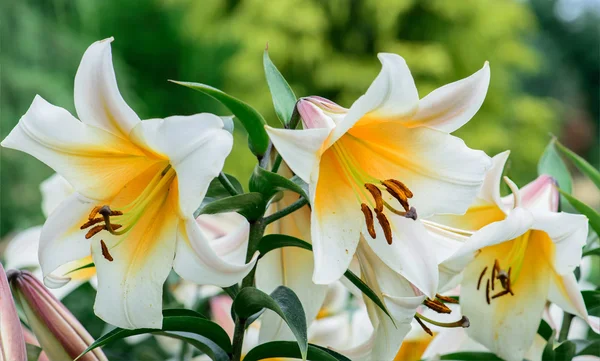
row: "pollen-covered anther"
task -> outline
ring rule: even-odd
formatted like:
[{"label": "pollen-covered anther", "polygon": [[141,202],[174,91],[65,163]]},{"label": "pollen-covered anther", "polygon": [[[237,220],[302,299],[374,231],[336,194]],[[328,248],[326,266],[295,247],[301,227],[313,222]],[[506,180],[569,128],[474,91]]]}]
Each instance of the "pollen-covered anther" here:
[{"label": "pollen-covered anther", "polygon": [[374,239],[376,238],[376,234],[374,226],[374,219],[370,208],[364,203],[362,203],[361,206],[361,211],[362,211],[364,215],[367,228],[369,235]]},{"label": "pollen-covered anther", "polygon": [[414,317],[418,323],[426,333],[433,337],[434,336],[432,330],[427,327],[419,317],[416,316]]},{"label": "pollen-covered anther", "polygon": [[88,217],[89,221],[90,220],[94,219],[102,207],[103,206],[97,206],[93,208]]},{"label": "pollen-covered anther", "polygon": [[94,218],[90,220],[89,220],[83,224],[80,228],[82,230],[83,230],[91,226],[101,222],[103,221],[103,218],[97,217],[99,218]]},{"label": "pollen-covered anther", "polygon": [[481,282],[488,268],[486,265],[482,271],[479,277],[477,285],[477,290],[481,289],[480,288]]},{"label": "pollen-covered anther", "polygon": [[[403,187],[398,186],[398,184],[392,180],[387,180],[380,182],[386,187],[386,191],[394,197],[402,206],[407,213],[410,210],[408,200],[408,196]],[[412,193],[410,193],[410,194],[412,198]]]},{"label": "pollen-covered anther", "polygon": [[101,247],[101,251],[104,258],[110,262],[112,262],[114,259],[110,253],[107,246],[103,240],[100,240]]},{"label": "pollen-covered anther", "polygon": [[86,239],[89,239],[104,229],[105,229],[105,225],[101,224],[103,225],[97,225],[88,230],[88,231],[85,236]]},{"label": "pollen-covered anther", "polygon": [[446,314],[448,314],[452,312],[452,310],[446,306],[446,305],[441,302],[437,300],[433,300],[428,298],[423,303],[425,306],[439,313]]},{"label": "pollen-covered anther", "polygon": [[383,230],[386,240],[389,245],[391,245],[393,241],[393,236],[391,228],[389,221],[385,215],[381,212],[376,209],[375,210],[376,216]]},{"label": "pollen-covered anther", "polygon": [[438,294],[436,294],[436,298],[443,302],[454,304],[458,304],[460,302],[456,299],[451,297],[445,296]]},{"label": "pollen-covered anther", "polygon": [[376,185],[370,183],[366,183],[364,186],[371,194],[376,203],[375,210],[381,212],[383,212],[384,203],[381,190],[375,186]]}]

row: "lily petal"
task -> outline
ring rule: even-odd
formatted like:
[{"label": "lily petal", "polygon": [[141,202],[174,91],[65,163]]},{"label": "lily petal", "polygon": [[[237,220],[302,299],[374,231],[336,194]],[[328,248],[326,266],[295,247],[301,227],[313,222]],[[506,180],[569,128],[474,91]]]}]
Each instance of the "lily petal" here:
[{"label": "lily petal", "polygon": [[20,120],[18,124],[2,142],[2,146],[26,152],[48,165],[65,178],[80,194],[93,199],[107,199],[117,194],[126,183],[153,165],[154,161],[145,157],[143,152],[128,141],[101,129],[89,126],[77,120],[66,110],[52,105],[37,95],[28,111]]},{"label": "lily petal", "polygon": [[19,269],[31,267],[35,267],[39,265],[38,256],[38,249],[42,226],[35,226],[18,233],[17,235],[8,242],[3,255],[6,263],[5,264],[7,269]]},{"label": "lily petal", "polygon": [[42,196],[42,210],[46,218],[50,215],[55,208],[65,199],[74,192],[73,188],[63,177],[58,174],[54,174],[45,180],[40,185],[40,189]]},{"label": "lily petal", "polygon": [[458,129],[468,122],[477,112],[480,108],[486,96],[490,80],[490,70],[488,62],[485,62],[483,68],[467,78],[445,85],[433,91],[424,98],[419,101],[418,110],[410,119],[409,126],[426,126],[446,132],[451,133]]},{"label": "lily petal", "polygon": [[[427,247],[429,234],[421,222],[395,215],[388,217],[392,226],[393,234],[393,240],[391,246],[380,237],[376,239],[372,239],[365,230],[362,234],[365,234],[364,238],[370,247],[380,259],[392,270],[405,278],[427,296],[434,297],[438,288],[438,278],[437,261],[435,257],[431,255]],[[375,224],[376,234],[383,234],[383,231],[379,224]]]},{"label": "lily petal", "polygon": [[[523,207],[536,211],[549,212],[558,212],[559,194],[555,181],[550,175],[542,175],[519,190]],[[501,198],[505,205],[512,207],[515,199],[511,196]]]},{"label": "lily petal", "polygon": [[550,283],[550,288],[548,298],[549,301],[557,305],[567,312],[575,315],[587,321],[588,319],[588,313],[576,279],[573,273],[560,276],[555,274]]},{"label": "lily petal", "polygon": [[[81,230],[80,227],[87,219],[91,209],[96,205],[95,201],[89,199],[77,193],[74,193],[60,204],[48,218],[42,229],[40,237],[38,254],[39,260],[44,276],[44,282],[47,287],[55,288],[60,287],[69,281],[69,278],[56,277],[52,277],[53,272],[63,265],[70,262],[79,260],[90,255],[90,241],[85,238],[86,230]],[[54,282],[60,278],[60,282]]]},{"label": "lily petal", "polygon": [[[486,174],[484,182],[478,196],[480,198],[491,204],[495,205],[502,210],[505,211],[514,207],[510,205],[506,206],[504,200],[500,195],[500,190],[504,168],[510,154],[510,151],[506,151],[495,155],[492,159],[492,166]],[[512,195],[506,198],[514,199]]]},{"label": "lily petal", "polygon": [[417,109],[419,102],[418,93],[413,78],[405,61],[402,57],[396,54],[386,53],[379,53],[378,57],[382,65],[382,70],[370,86],[366,93],[362,96],[352,105],[343,121],[335,128],[330,144],[332,144],[349,130],[365,116],[380,119],[390,119],[403,117],[412,115]]},{"label": "lily petal", "polygon": [[162,119],[152,119],[141,122],[131,131],[131,138],[133,142],[148,150],[162,153],[161,155],[169,159],[170,163],[176,171],[179,190],[179,208],[182,216],[189,216],[198,208],[204,197],[211,180],[219,174],[223,167],[225,159],[231,150],[233,143],[232,135],[224,129],[222,119],[213,114],[204,113],[188,116],[175,116]]},{"label": "lily petal", "polygon": [[554,263],[554,267],[557,273],[561,275],[565,275],[573,272],[576,267],[580,265],[582,254],[582,248],[586,243],[588,231],[588,221],[586,217],[582,215],[561,212],[557,213],[549,212],[534,212],[535,221],[532,228],[543,231],[551,238],[556,247]]},{"label": "lily petal", "polygon": [[264,126],[267,132],[276,149],[280,153],[294,173],[307,183],[310,183],[311,174],[313,170],[319,163],[320,151],[326,139],[330,133],[330,129],[326,128],[317,128],[301,130],[293,130],[274,128],[268,126]]},{"label": "lily petal", "polygon": [[247,263],[245,263],[248,226],[247,222],[241,224],[241,228],[237,232],[233,232],[224,237],[231,237],[224,244],[230,245],[221,249],[215,249],[209,242],[195,220],[189,218],[180,222],[177,237],[177,248],[173,266],[174,270],[184,279],[200,284],[209,284],[224,287],[228,287],[238,282],[250,272],[257,260],[258,253]]},{"label": "lily petal", "polygon": [[103,129],[115,135],[126,139],[131,130],[140,120],[136,114],[127,104],[122,97],[118,89],[113,65],[110,43],[115,40],[111,37],[94,43],[85,51],[75,78],[75,84],[74,97],[77,114],[84,123]]},{"label": "lily petal", "polygon": [[8,361],[8,360],[23,361],[27,360],[26,346],[23,332],[21,324],[15,305],[5,271],[0,262],[0,311],[2,315],[0,318],[0,359]]},{"label": "lily petal", "polygon": [[92,254],[98,276],[98,291],[94,308],[96,315],[110,324],[126,329],[143,328],[162,328],[162,287],[171,269],[175,252],[178,218],[175,209],[177,205],[177,192],[173,191],[163,202],[151,205],[132,230],[122,236],[116,236],[103,234],[100,241],[100,234],[92,238]]}]

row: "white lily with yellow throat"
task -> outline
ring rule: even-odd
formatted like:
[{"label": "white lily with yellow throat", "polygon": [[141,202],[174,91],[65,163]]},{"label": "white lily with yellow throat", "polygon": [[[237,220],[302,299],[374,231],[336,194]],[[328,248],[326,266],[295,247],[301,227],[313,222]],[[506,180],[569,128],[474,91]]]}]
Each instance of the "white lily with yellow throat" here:
[{"label": "white lily with yellow throat", "polygon": [[505,152],[493,157],[494,166],[488,174],[478,199],[463,216],[437,216],[432,221],[445,225],[429,224],[431,228],[442,228],[449,232],[458,232],[471,236],[457,251],[440,265],[441,282],[449,287],[461,278],[460,301],[463,314],[469,318],[471,325],[466,331],[470,336],[506,360],[522,360],[534,340],[546,302],[550,301],[568,312],[587,320],[588,315],[573,272],[580,263],[588,231],[588,222],[585,216],[557,211],[559,199],[556,182],[549,176],[543,175],[519,190],[513,182],[504,177],[513,194],[504,198],[500,196],[502,174],[509,152]]},{"label": "white lily with yellow throat", "polygon": [[162,324],[162,286],[172,267],[183,278],[197,283],[230,286],[243,278],[253,267],[256,257],[248,265],[241,259],[224,259],[212,248],[193,217],[193,213],[201,203],[211,180],[220,172],[232,146],[232,137],[223,127],[223,119],[211,114],[200,114],[142,121],[125,102],[119,92],[112,64],[111,38],[94,43],[86,50],[75,78],[75,107],[81,121],[72,116],[67,110],[54,106],[37,95],[27,112],[3,142],[2,146],[23,151],[46,163],[71,184],[75,191],[50,214],[42,230],[38,257],[49,287],[50,275],[61,266],[92,254],[98,277],[98,291],[94,308],[97,315],[109,323],[124,328],[160,328]]}]

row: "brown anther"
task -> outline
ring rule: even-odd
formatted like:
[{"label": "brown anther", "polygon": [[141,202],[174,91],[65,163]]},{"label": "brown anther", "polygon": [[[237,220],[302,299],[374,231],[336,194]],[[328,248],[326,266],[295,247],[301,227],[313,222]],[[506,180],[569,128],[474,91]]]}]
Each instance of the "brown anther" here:
[{"label": "brown anther", "polygon": [[376,234],[374,226],[374,221],[372,213],[369,207],[364,203],[362,203],[361,206],[361,211],[362,211],[364,215],[367,228],[369,235],[374,239],[376,238]]},{"label": "brown anther", "polygon": [[398,187],[403,190],[403,191],[408,199],[413,197],[413,194],[411,190],[402,182],[395,179],[389,179],[388,181],[392,182],[393,183]]},{"label": "brown anther", "polygon": [[114,216],[118,216],[123,215],[123,212],[121,211],[117,211],[111,210],[111,214],[109,215]]},{"label": "brown anther", "polygon": [[505,289],[509,288],[508,287],[508,281],[509,277],[507,272],[503,270],[502,270],[498,272],[497,277],[501,283],[502,287]]},{"label": "brown anther", "polygon": [[406,212],[405,217],[410,219],[417,220],[417,212],[415,208],[414,207],[410,207],[410,209]]},{"label": "brown anther", "polygon": [[505,295],[509,293],[509,291],[507,290],[503,290],[496,294],[491,297],[491,299],[494,299]]},{"label": "brown anther", "polygon": [[446,306],[446,305],[441,302],[437,300],[432,300],[428,298],[424,300],[423,304],[427,307],[439,313],[446,314],[448,314],[452,312],[452,310]]},{"label": "brown anther", "polygon": [[122,225],[118,224],[112,224],[110,225],[113,231],[114,231],[122,227]]},{"label": "brown anther", "polygon": [[97,206],[93,208],[88,217],[89,220],[91,220],[95,218],[101,208],[101,206]]},{"label": "brown anther", "polygon": [[111,262],[114,260],[112,256],[109,252],[108,248],[103,240],[100,240],[102,254],[107,261]]},{"label": "brown anther", "polygon": [[433,332],[423,323],[421,319],[416,316],[414,318],[416,319],[418,323],[426,333],[433,337]]},{"label": "brown anther", "polygon": [[385,237],[388,244],[391,245],[393,241],[393,237],[391,227],[389,222],[386,216],[381,212],[376,209],[375,211],[376,215],[377,218],[384,232]]},{"label": "brown anther", "polygon": [[371,194],[376,203],[375,210],[377,210],[381,213],[383,211],[383,207],[384,205],[381,190],[374,185],[367,182],[364,186]]},{"label": "brown anther", "polygon": [[95,224],[99,223],[103,221],[103,218],[98,217],[90,220],[84,223],[80,228],[82,230],[83,230]]},{"label": "brown anther", "polygon": [[488,306],[490,303],[490,281],[488,278],[486,286],[486,299]]},{"label": "brown anther", "polygon": [[386,187],[386,191],[392,195],[402,206],[407,213],[409,210],[408,198],[403,189],[391,180],[387,180],[382,182],[382,184]]},{"label": "brown anther", "polygon": [[496,278],[496,274],[500,269],[499,264],[497,259],[495,259],[494,264],[492,271],[491,282],[491,290],[494,290],[494,287]]},{"label": "brown anther", "polygon": [[481,273],[478,280],[477,286],[477,290],[481,289],[480,288],[480,286],[482,279],[486,272],[488,268],[487,266],[486,266]]},{"label": "brown anther", "polygon": [[85,236],[86,239],[89,239],[104,229],[105,229],[105,225],[97,225],[88,230],[88,231]]},{"label": "brown anther", "polygon": [[441,301],[448,303],[457,304],[460,302],[454,298],[446,296],[445,296],[438,294],[437,293],[435,297]]}]

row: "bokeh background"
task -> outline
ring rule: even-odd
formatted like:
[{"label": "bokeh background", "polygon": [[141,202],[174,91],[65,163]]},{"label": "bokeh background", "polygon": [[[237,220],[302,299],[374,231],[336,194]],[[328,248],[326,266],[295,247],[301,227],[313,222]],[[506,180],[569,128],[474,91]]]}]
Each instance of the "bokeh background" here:
[{"label": "bokeh background", "polygon": [[[262,53],[268,41],[270,55],[299,96],[321,95],[348,107],[364,92],[381,68],[375,54],[382,51],[399,53],[408,61],[421,96],[440,86],[472,74],[488,60],[491,66],[492,80],[485,103],[474,119],[457,133],[467,144],[493,155],[506,149],[512,150],[509,174],[521,186],[536,176],[536,164],[552,134],[597,167],[599,163],[600,0],[152,0],[9,0],[0,2],[0,138],[4,138],[28,108],[36,94],[74,113],[73,81],[82,54],[93,41],[114,36],[113,55],[118,82],[125,99],[143,119],[208,111],[224,115],[228,112],[210,97],[170,83],[166,79],[202,82],[224,90],[254,106],[273,124],[277,123],[262,68]],[[44,222],[40,207],[39,183],[52,174],[52,170],[30,156],[4,148],[0,152],[0,236],[7,240],[13,232]],[[236,145],[225,170],[244,181],[256,163],[247,149],[243,127],[236,126]],[[96,337],[105,325],[89,313],[93,296],[64,301],[81,319]],[[576,176],[575,196],[598,209],[600,198],[595,189]],[[165,359],[159,349],[150,344],[121,359]],[[127,355],[127,344],[114,345],[116,354]],[[86,293],[94,294],[89,284]]]}]

